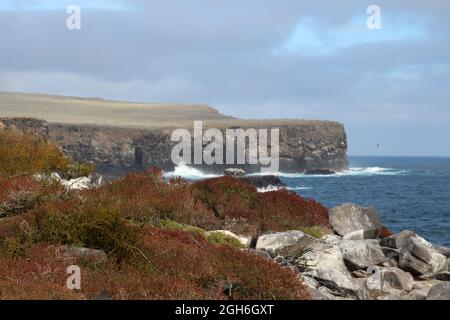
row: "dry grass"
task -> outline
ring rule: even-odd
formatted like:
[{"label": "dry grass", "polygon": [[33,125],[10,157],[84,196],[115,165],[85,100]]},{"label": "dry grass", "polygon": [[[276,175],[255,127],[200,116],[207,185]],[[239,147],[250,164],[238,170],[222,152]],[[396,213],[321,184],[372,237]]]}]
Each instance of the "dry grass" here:
[{"label": "dry grass", "polygon": [[137,129],[177,128],[181,127],[188,128],[193,126],[193,122],[197,120],[203,120],[205,127],[223,128],[234,127],[250,127],[263,128],[289,126],[312,128],[316,131],[326,132],[331,130],[330,134],[339,134],[342,130],[342,125],[338,123],[329,121],[299,120],[242,120],[221,114],[219,111],[209,106],[197,104],[174,104],[140,103],[104,100],[96,98],[92,99],[46,95],[14,93],[0,93],[0,117],[31,117],[45,120],[51,123],[93,125],[98,126]]}]

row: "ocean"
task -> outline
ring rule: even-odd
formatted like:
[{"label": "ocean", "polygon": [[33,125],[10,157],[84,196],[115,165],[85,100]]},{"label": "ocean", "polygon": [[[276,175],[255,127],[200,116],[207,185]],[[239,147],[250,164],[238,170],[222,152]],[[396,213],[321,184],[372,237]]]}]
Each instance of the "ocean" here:
[{"label": "ocean", "polygon": [[[349,157],[349,170],[328,176],[308,176],[301,174],[288,174],[280,173],[279,177],[286,183],[289,189],[299,193],[302,197],[313,198],[330,208],[345,203],[354,203],[359,205],[375,207],[386,226],[393,231],[412,230],[432,242],[441,245],[450,246],[450,157]],[[180,176],[190,179],[201,179],[211,177],[203,174],[199,171],[191,168],[181,167],[168,176]]]}]

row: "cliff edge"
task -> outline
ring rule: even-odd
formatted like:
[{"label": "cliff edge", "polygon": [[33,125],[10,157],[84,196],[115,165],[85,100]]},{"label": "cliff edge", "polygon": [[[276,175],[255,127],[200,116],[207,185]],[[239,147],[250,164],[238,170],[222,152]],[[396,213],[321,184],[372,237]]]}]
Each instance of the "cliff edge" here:
[{"label": "cliff edge", "polygon": [[[0,127],[19,128],[23,131],[30,131],[46,136],[52,141],[56,143],[75,160],[95,162],[99,173],[109,176],[117,176],[136,171],[141,171],[154,166],[169,171],[175,169],[170,156],[175,143],[171,141],[171,134],[175,128],[184,128],[192,131],[194,121],[203,120],[204,128],[233,129],[263,128],[267,129],[280,128],[280,172],[299,172],[312,169],[326,169],[338,171],[347,168],[346,152],[347,148],[347,139],[344,126],[338,122],[309,120],[242,120],[223,115],[215,109],[205,105],[149,104],[43,95],[11,93],[0,93]],[[207,171],[221,173],[226,166],[217,166],[197,165],[201,169]],[[258,166],[232,166],[241,167],[249,171],[259,170]]]}]

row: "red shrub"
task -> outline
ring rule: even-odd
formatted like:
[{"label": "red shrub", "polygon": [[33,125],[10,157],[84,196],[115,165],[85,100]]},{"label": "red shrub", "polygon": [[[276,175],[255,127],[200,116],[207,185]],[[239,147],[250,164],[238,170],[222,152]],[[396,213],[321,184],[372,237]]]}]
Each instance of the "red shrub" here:
[{"label": "red shrub", "polygon": [[201,201],[210,209],[222,220],[231,219],[244,219],[244,221],[253,227],[246,227],[252,234],[251,230],[259,232],[272,231],[282,231],[304,227],[321,226],[329,226],[328,213],[326,208],[313,200],[303,198],[297,194],[286,190],[264,193],[257,193],[256,189],[242,180],[231,177],[222,177],[194,183],[192,187],[193,191],[193,196]]},{"label": "red shrub", "polygon": [[[130,264],[123,264],[119,267],[110,260],[96,266],[86,261],[75,260],[58,254],[59,250],[52,246],[36,246],[28,249],[24,257],[0,257],[0,299],[93,299],[103,290],[114,299],[289,299],[309,299],[307,291],[296,274],[260,257],[225,246],[217,246],[208,243],[198,236],[181,232],[167,231],[150,228],[146,231],[146,235],[142,250],[148,260],[143,259]],[[65,286],[67,277],[66,268],[74,264],[81,267],[81,291],[70,291]],[[232,285],[232,291],[224,290],[227,285]]]},{"label": "red shrub", "polygon": [[32,177],[23,176],[10,178],[0,177],[0,203],[8,201],[12,195],[22,192],[30,192],[34,193],[38,192],[40,188],[40,184]]},{"label": "red shrub", "polygon": [[311,199],[305,199],[293,192],[285,190],[278,190],[280,191],[269,192],[260,194],[262,202],[262,208],[261,229],[267,231],[283,231],[291,229],[298,229],[302,227],[325,226],[329,226],[328,211],[326,207]]},{"label": "red shrub", "polygon": [[180,179],[167,181],[164,180],[160,171],[156,170],[151,170],[145,173],[136,173],[115,181],[98,189],[86,191],[84,194],[88,201],[111,203],[121,209],[124,214],[128,217],[146,222],[151,222],[158,219],[171,219],[181,223],[203,227],[214,226],[218,227],[218,221],[212,212],[206,208],[203,204],[192,197],[189,185],[186,181]]},{"label": "red shrub", "polygon": [[383,239],[388,237],[394,234],[392,231],[384,226],[383,227],[380,232],[379,236]]}]

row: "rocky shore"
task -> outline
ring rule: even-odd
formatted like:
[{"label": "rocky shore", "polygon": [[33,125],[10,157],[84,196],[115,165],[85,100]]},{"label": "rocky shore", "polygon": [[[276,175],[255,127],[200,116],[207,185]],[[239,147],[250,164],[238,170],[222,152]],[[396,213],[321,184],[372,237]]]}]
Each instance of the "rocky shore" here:
[{"label": "rocky shore", "polygon": [[366,300],[433,300],[437,299],[450,300],[450,248],[434,245],[412,231],[405,231],[382,238],[383,226],[374,208],[364,208],[349,203],[329,210],[333,233],[318,239],[300,231],[289,231],[262,235],[257,240],[254,252],[259,254],[299,273],[313,298],[321,300],[351,299]]}]

